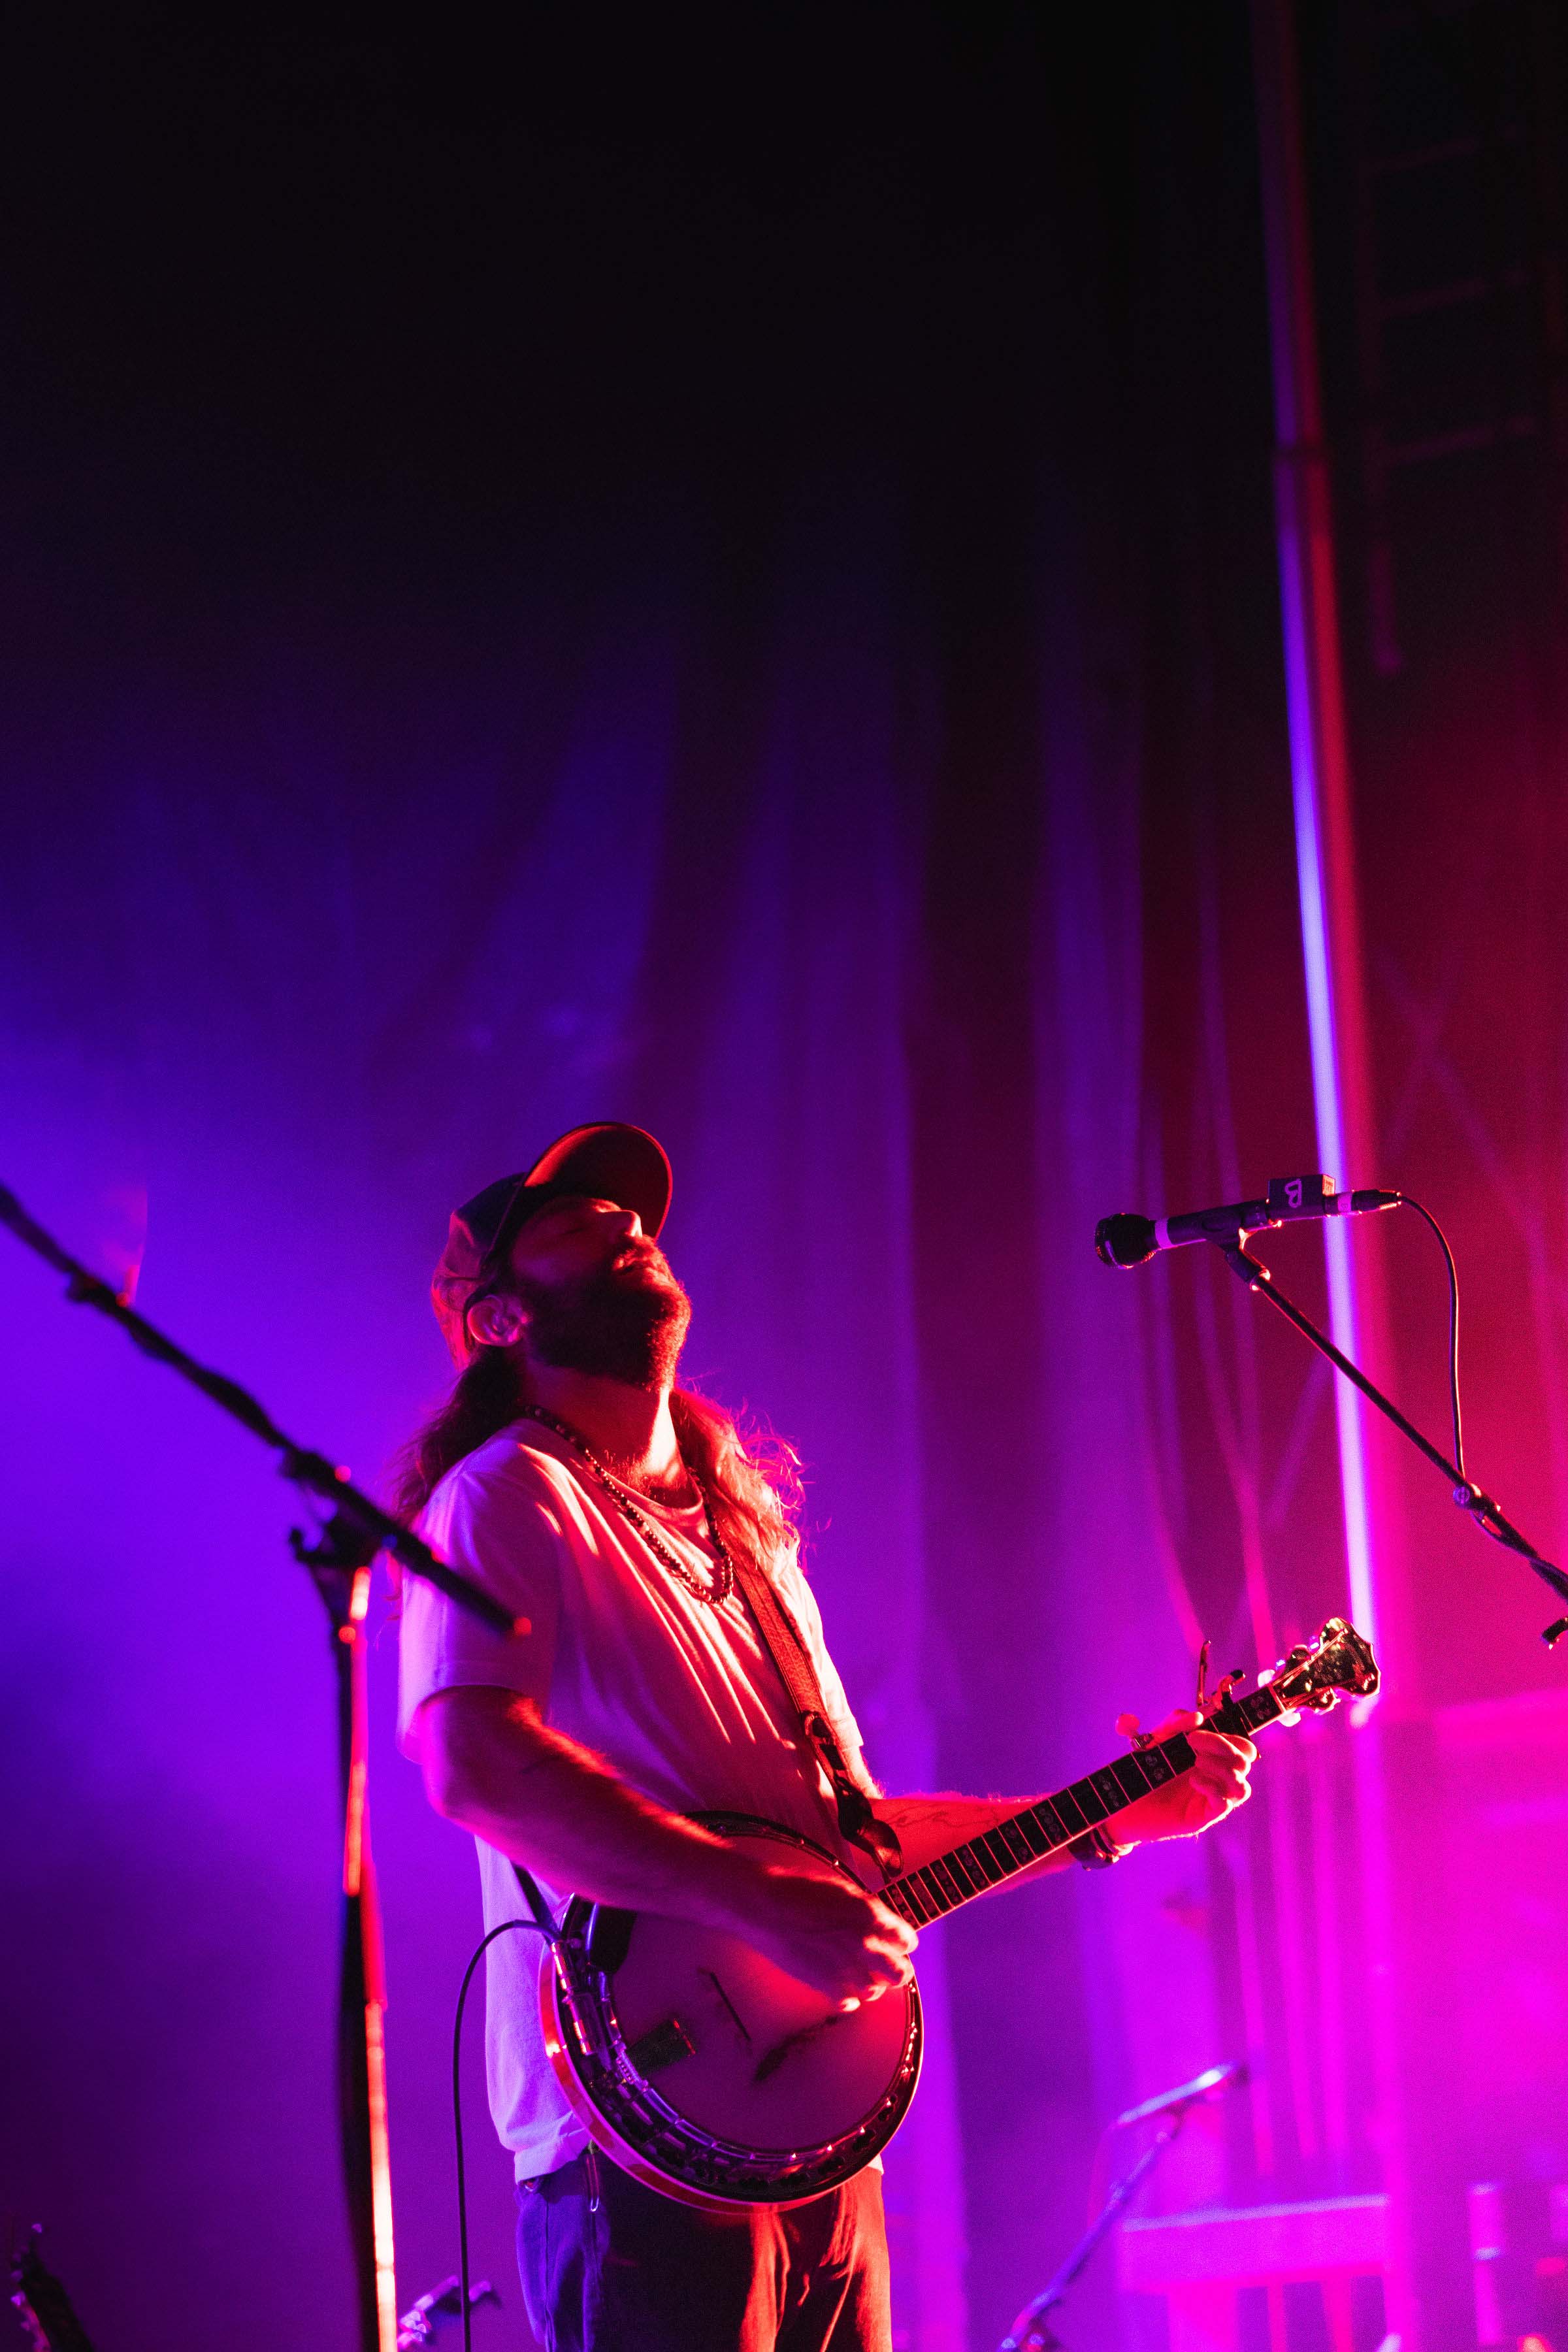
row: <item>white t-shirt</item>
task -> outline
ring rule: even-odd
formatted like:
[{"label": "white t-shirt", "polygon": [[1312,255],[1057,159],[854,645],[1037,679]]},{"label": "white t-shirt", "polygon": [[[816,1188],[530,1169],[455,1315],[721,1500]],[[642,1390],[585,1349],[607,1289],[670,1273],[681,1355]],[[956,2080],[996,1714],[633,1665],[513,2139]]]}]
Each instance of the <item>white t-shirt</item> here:
[{"label": "white t-shirt", "polygon": [[[552,1430],[527,1421],[498,1434],[460,1463],[435,1488],[419,1525],[437,1552],[529,1623],[526,1634],[499,1634],[416,1578],[405,1588],[401,1628],[399,1738],[405,1753],[416,1753],[416,1712],[435,1693],[469,1685],[500,1687],[534,1699],[548,1722],[600,1756],[627,1782],[673,1812],[727,1809],[783,1822],[844,1855],[831,1791],[738,1591],[717,1608],[686,1590]],[[566,2162],[588,2143],[559,2089],[543,2050],[538,2007],[543,1942],[530,1931],[501,1936],[487,1956],[487,2059],[491,2114],[520,2179],[542,2175]],[[847,1754],[860,1747],[860,1736],[823,1643],[820,1618],[809,1589],[792,1559],[775,1570],[776,1589],[813,1654],[829,1717]],[[670,1549],[706,1581],[713,1559],[700,1507],[680,1509],[638,1501]],[[486,1927],[529,1914],[510,1862],[477,1840]],[[557,1916],[568,1889],[542,1888]]]}]

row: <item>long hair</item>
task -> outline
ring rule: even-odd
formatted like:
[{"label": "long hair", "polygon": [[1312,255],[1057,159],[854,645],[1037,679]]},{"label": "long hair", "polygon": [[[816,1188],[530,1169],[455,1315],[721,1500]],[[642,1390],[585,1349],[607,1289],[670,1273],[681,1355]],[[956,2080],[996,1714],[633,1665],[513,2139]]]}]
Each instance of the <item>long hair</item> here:
[{"label": "long hair", "polygon": [[727,1549],[752,1561],[764,1574],[799,1551],[799,1519],[803,1498],[799,1456],[788,1443],[753,1420],[743,1426],[721,1407],[693,1390],[676,1390],[671,1396],[671,1414],[682,1459],[708,1497],[716,1532]]},{"label": "long hair", "polygon": [[[726,1548],[752,1561],[765,1574],[798,1550],[802,1496],[798,1455],[789,1444],[755,1423],[742,1423],[719,1405],[692,1390],[676,1390],[671,1396],[671,1414],[682,1460],[708,1497],[716,1531]],[[460,1374],[447,1402],[405,1447],[398,1463],[395,1507],[405,1520],[416,1517],[447,1472],[517,1419],[528,1400],[525,1381],[508,1349],[481,1345]]]},{"label": "long hair", "polygon": [[506,1349],[479,1345],[458,1377],[447,1401],[399,1452],[395,1466],[395,1507],[405,1520],[415,1519],[447,1471],[516,1419],[525,1400],[521,1381]]}]

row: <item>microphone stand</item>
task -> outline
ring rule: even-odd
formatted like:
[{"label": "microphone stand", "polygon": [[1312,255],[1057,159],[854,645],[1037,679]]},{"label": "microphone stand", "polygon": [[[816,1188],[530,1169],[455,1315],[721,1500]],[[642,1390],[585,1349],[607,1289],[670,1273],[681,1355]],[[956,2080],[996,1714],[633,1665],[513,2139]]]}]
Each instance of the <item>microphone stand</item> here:
[{"label": "microphone stand", "polygon": [[[1213,1241],[1233,1272],[1255,1294],[1264,1298],[1377,1408],[1447,1481],[1455,1503],[1483,1533],[1525,1560],[1561,1600],[1568,1603],[1568,1575],[1540,1554],[1530,1541],[1504,1515],[1497,1503],[1461,1474],[1459,1467],[1430,1442],[1367,1376],[1339,1349],[1302,1310],[1279,1290],[1268,1269],[1247,1253],[1240,1229],[1233,1242]],[[1551,1648],[1568,1630],[1568,1614],[1543,1629],[1542,1641]]]},{"label": "microphone stand", "polygon": [[313,1547],[297,1528],[289,1538],[294,1557],[308,1569],[327,1610],[337,1684],[339,1750],[343,1816],[343,1906],[337,2046],[342,2157],[358,2294],[360,2352],[395,2352],[397,2331],[384,2034],[385,1988],[379,1911],[369,1842],[367,1647],[363,1632],[373,1561],[384,1550],[498,1631],[511,1632],[515,1622],[506,1608],[443,1561],[411,1529],[349,1482],[347,1473],[289,1438],[243,1386],[201,1364],[133,1308],[129,1290],[121,1293],[68,1254],[6,1189],[0,1186],[0,1222],[66,1278],[68,1300],[94,1308],[120,1325],[142,1352],[177,1372],[279,1454],[279,1472],[309,1495],[331,1502],[332,1510]]},{"label": "microphone stand", "polygon": [[1047,2323],[1047,2315],[1060,2304],[1142,2180],[1178,2136],[1193,2109],[1213,2095],[1207,2086],[1173,2106],[1168,2122],[1123,2176],[1110,2189],[1104,2206],[1045,2287],[1018,2313],[997,2352],[1065,2352],[1065,2348]]},{"label": "microphone stand", "polygon": [[363,1630],[376,1541],[349,1516],[335,1514],[312,1547],[300,1529],[289,1530],[290,1549],[310,1573],[327,1612],[336,1683],[340,1795],[344,1827],[336,2052],[341,2158],[357,2293],[361,2352],[387,2352],[396,2342],[397,2323],[384,2047],[385,1974],[379,1899],[371,1851],[368,1804],[368,1646]]}]

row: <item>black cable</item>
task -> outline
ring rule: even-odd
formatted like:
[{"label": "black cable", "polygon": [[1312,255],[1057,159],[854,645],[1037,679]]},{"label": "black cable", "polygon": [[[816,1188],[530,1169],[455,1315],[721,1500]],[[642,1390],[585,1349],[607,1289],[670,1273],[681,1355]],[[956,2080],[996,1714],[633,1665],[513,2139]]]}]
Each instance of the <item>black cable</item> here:
[{"label": "black cable", "polygon": [[[1460,1476],[1454,1496],[1483,1535],[1542,1570],[1552,1568],[1515,1529],[1498,1522],[1497,1506],[1471,1484],[1464,1464],[1458,1347],[1459,1307],[1457,1267],[1452,1250],[1436,1218],[1421,1203],[1406,1193],[1399,1194],[1400,1204],[1414,1209],[1434,1233],[1444,1254],[1449,1286],[1449,1380],[1455,1466]],[[1568,1625],[1566,1619],[1549,1630],[1544,1637],[1550,1646]]]},{"label": "black cable", "polygon": [[462,2118],[460,2065],[461,2031],[468,1992],[476,1969],[489,1945],[512,1928],[538,1932],[552,1942],[556,1931],[546,1919],[506,1919],[486,1933],[471,1955],[461,1981],[454,2015],[452,2064],[453,2110],[459,2246],[459,2290],[463,2331],[464,2352],[472,2352],[469,2253],[466,2199],[466,2173]]},{"label": "black cable", "polygon": [[1464,1463],[1459,1371],[1459,1301],[1456,1262],[1446,1236],[1436,1218],[1412,1196],[1402,1192],[1399,1202],[1415,1210],[1436,1235],[1446,1260],[1449,1289],[1449,1383],[1455,1464],[1462,1484],[1468,1483]]}]

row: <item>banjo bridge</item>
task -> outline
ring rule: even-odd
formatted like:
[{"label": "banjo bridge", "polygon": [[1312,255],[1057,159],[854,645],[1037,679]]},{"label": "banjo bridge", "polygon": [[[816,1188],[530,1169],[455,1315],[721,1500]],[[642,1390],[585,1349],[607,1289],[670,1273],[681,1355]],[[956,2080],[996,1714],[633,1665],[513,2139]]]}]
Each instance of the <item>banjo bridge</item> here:
[{"label": "banjo bridge", "polygon": [[831,2014],[818,2023],[799,2029],[788,2034],[766,2053],[755,2069],[752,2081],[760,2084],[773,2076],[793,2054],[815,2043],[836,2024],[843,2021],[840,2015]]}]

